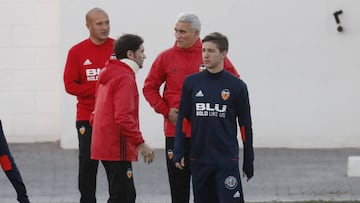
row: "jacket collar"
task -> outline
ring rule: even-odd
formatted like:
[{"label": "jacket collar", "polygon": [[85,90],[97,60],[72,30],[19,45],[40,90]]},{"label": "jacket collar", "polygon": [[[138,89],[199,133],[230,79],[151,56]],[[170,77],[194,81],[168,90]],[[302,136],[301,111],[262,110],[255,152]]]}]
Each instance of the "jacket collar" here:
[{"label": "jacket collar", "polygon": [[189,52],[198,51],[200,47],[200,51],[202,47],[202,44],[200,38],[198,38],[195,43],[191,46],[187,48],[181,48],[177,47],[176,43],[175,41],[174,48],[178,51],[185,52]]},{"label": "jacket collar", "polygon": [[137,73],[140,68],[138,64],[134,61],[130,59],[126,58],[118,60],[124,63],[130,67],[136,75],[136,73]]}]

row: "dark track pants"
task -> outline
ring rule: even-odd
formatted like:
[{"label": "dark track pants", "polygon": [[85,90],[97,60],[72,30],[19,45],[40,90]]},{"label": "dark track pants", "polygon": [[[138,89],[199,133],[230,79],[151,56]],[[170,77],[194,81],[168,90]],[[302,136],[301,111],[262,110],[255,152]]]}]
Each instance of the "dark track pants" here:
[{"label": "dark track pants", "polygon": [[225,167],[212,164],[198,164],[193,161],[191,164],[192,179],[194,195],[194,199],[196,203],[244,203],[239,167],[237,166],[227,168]]},{"label": "dark track pants", "polygon": [[13,186],[16,191],[17,195],[17,200],[21,203],[29,203],[29,200],[27,194],[26,188],[23,181],[20,173],[17,167],[9,149],[3,130],[1,120],[0,121],[0,164],[7,177]]},{"label": "dark track pants", "polygon": [[96,182],[99,160],[91,160],[90,157],[91,142],[92,128],[89,123],[89,121],[77,121],[76,126],[78,135],[79,145],[79,158],[78,181],[78,186],[80,193],[80,203],[96,203]]},{"label": "dark track pants", "polygon": [[133,173],[132,166],[131,162],[125,161],[101,161],[105,168],[107,176],[109,191],[109,198],[107,203],[135,203],[136,196],[136,192],[133,179]]},{"label": "dark track pants", "polygon": [[168,175],[170,186],[171,195],[172,203],[189,203],[190,195],[190,181],[191,175],[189,163],[190,138],[186,138],[185,145],[184,155],[185,159],[185,168],[182,170],[176,168],[173,162],[174,144],[174,137],[166,137],[166,155]]}]

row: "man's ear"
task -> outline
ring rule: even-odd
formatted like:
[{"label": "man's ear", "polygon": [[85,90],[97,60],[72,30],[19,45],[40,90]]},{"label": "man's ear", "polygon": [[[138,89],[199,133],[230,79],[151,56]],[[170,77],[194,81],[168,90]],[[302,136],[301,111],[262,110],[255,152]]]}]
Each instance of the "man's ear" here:
[{"label": "man's ear", "polygon": [[134,52],[130,50],[128,50],[127,53],[127,58],[132,59],[134,59]]},{"label": "man's ear", "polygon": [[224,59],[227,55],[228,51],[226,50],[224,50],[221,54],[223,57]]},{"label": "man's ear", "polygon": [[194,35],[198,35],[196,36],[200,37],[200,31],[196,31],[195,30]]}]

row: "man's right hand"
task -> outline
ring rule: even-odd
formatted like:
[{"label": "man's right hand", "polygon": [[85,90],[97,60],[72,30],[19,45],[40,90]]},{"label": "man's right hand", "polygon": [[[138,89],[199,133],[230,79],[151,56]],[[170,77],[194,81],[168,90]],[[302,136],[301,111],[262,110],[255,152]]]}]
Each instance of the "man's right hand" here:
[{"label": "man's right hand", "polygon": [[154,152],[152,148],[146,144],[144,143],[143,143],[138,146],[138,149],[140,153],[143,157],[144,158],[144,162],[149,164],[153,162],[154,158]]},{"label": "man's right hand", "polygon": [[176,126],[176,124],[178,116],[178,109],[176,108],[170,108],[168,116],[168,118],[172,124]]},{"label": "man's right hand", "polygon": [[184,157],[182,157],[180,161],[181,162],[176,162],[175,165],[175,167],[182,170],[185,166],[185,164]]},{"label": "man's right hand", "polygon": [[244,162],[243,165],[243,176],[246,176],[247,177],[247,181],[248,181],[253,177],[254,173],[254,167],[253,162]]}]

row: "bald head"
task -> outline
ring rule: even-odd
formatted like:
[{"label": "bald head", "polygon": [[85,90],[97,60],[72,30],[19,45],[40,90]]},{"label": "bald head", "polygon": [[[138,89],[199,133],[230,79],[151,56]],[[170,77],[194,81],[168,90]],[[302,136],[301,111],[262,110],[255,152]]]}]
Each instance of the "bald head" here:
[{"label": "bald head", "polygon": [[109,19],[107,14],[103,9],[95,7],[88,11],[86,15],[86,25],[89,31],[91,41],[96,44],[101,44],[105,42],[109,35],[110,29],[110,24]]},{"label": "bald head", "polygon": [[86,22],[87,24],[94,20],[94,16],[95,16],[99,14],[106,15],[107,17],[107,13],[102,9],[97,7],[95,7],[91,9],[87,12],[86,17]]}]

